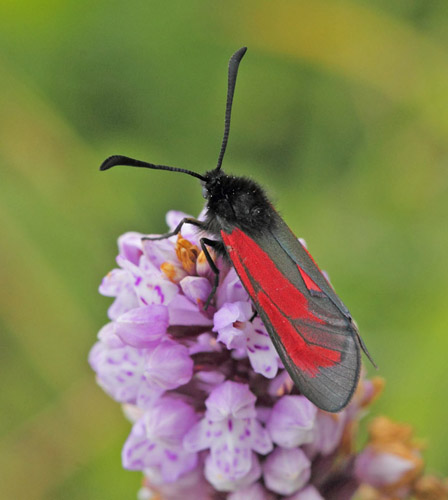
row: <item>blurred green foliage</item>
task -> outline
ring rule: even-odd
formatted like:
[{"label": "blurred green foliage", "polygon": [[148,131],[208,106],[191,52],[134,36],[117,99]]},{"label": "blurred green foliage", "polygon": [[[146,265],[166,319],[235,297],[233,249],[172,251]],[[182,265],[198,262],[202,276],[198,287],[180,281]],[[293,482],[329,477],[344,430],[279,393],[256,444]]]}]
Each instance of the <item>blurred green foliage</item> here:
[{"label": "blurred green foliage", "polygon": [[117,406],[97,388],[86,358],[98,330],[105,323],[108,300],[96,294],[99,281],[114,265],[116,237],[126,231],[163,232],[164,213],[173,207],[196,215],[201,208],[200,189],[193,179],[166,173],[120,169],[100,174],[96,167],[112,152],[203,171],[214,166],[221,141],[228,57],[240,46],[249,45],[237,86],[232,132],[224,168],[239,174],[251,175],[265,185],[293,230],[307,240],[310,249],[352,311],[388,385],[374,411],[414,424],[418,435],[427,439],[428,470],[446,474],[447,422],[447,282],[448,6],[445,0],[386,0],[340,1],[336,0],[191,2],[30,1],[0,3],[0,219],[2,374],[0,428],[0,471],[3,499],[134,499],[141,475],[120,470],[120,448],[130,428]]}]

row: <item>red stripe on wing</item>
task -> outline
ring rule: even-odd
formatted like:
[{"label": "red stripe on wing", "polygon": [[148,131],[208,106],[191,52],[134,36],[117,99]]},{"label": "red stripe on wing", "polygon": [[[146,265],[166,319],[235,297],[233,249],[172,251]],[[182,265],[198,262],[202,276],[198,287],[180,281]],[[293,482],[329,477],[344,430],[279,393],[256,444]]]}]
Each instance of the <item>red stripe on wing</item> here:
[{"label": "red stripe on wing", "polygon": [[300,334],[294,325],[283,315],[281,310],[277,307],[263,291],[257,293],[257,299],[261,306],[268,316],[273,326],[279,335],[288,354],[296,366],[307,373],[311,377],[315,377],[319,372],[320,368],[330,367],[341,361],[341,353],[321,346],[307,343]]},{"label": "red stripe on wing", "polygon": [[[228,252],[237,272],[253,301],[261,307],[267,316],[273,328],[280,338],[288,355],[296,366],[312,377],[316,376],[320,368],[332,366],[341,360],[341,353],[332,349],[309,343],[304,336],[304,325],[301,333],[293,320],[300,320],[309,323],[326,324],[323,320],[315,316],[309,309],[308,299],[290,282],[277,267],[269,255],[253,240],[239,229],[235,229],[229,234],[222,232],[222,237]],[[316,290],[320,290],[312,280],[308,278]],[[257,290],[254,289],[254,283],[257,283]]]},{"label": "red stripe on wing", "polygon": [[305,272],[300,266],[297,266],[302,277],[308,290],[323,293],[321,289],[319,287]]},{"label": "red stripe on wing", "polygon": [[[269,255],[253,240],[239,229],[234,229],[231,234],[222,233],[223,240],[226,245],[229,255],[236,268],[239,275],[239,269],[243,266],[248,270],[253,280],[269,293],[269,298],[275,303],[281,305],[282,312],[291,319],[299,319],[322,323],[324,322],[313,314],[308,308],[308,302],[306,298],[282,273],[276,266]],[[253,288],[247,277],[247,273],[245,270],[240,277],[248,289],[249,293],[254,300],[256,297]]]},{"label": "red stripe on wing", "polygon": [[223,232],[221,232],[224,242],[226,245],[227,251],[237,272],[238,275],[245,286],[247,291],[253,300],[257,294],[253,288],[252,284],[241,259],[238,253],[230,244],[228,236],[230,236]]}]

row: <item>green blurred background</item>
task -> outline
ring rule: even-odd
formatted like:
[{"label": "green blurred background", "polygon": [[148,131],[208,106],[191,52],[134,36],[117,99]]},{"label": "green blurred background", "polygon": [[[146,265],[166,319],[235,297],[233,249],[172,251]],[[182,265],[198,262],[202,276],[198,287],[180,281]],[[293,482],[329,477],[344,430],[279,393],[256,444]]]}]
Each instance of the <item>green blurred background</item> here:
[{"label": "green blurred background", "polygon": [[224,168],[231,172],[253,176],[266,186],[281,213],[297,235],[302,236],[359,323],[364,338],[388,383],[384,394],[373,410],[414,425],[419,436],[427,439],[426,458],[430,472],[447,473],[447,291],[448,27],[447,0],[281,1],[121,1],[49,0],[13,2],[0,2],[0,118],[1,338],[0,495],[2,499],[133,499],[138,488],[141,474],[121,470],[120,450],[130,427],[115,404],[97,387],[86,360],[99,328],[105,323],[109,300],[96,293],[101,279],[114,265],[117,236],[126,231],[163,232],[165,212],[173,207],[197,215],[203,202],[196,180],[180,175],[123,168],[100,174],[97,167],[109,154],[120,153],[156,162],[203,171],[214,166],[221,143],[228,57],[240,46],[249,45],[237,86],[232,132]]}]

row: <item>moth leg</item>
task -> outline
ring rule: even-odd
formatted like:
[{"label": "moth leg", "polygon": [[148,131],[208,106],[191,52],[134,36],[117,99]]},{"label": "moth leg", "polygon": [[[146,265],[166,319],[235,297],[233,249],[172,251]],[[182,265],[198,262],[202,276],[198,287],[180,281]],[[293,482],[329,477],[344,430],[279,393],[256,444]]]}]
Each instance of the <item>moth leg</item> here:
[{"label": "moth leg", "polygon": [[258,312],[255,310],[252,316],[249,320],[250,322],[254,322],[252,321],[258,316]]},{"label": "moth leg", "polygon": [[201,230],[203,227],[203,222],[195,219],[193,218],[183,218],[179,223],[176,228],[172,231],[156,237],[150,237],[148,236],[142,237],[142,240],[149,240],[153,241],[165,239],[178,234],[184,224],[190,224],[200,228]]},{"label": "moth leg", "polygon": [[215,294],[219,284],[219,274],[220,272],[212,258],[207,248],[207,246],[212,248],[216,248],[219,244],[219,242],[212,240],[208,238],[201,238],[200,243],[202,250],[211,269],[215,275],[214,285],[206,301],[204,308],[206,310],[208,307]]}]

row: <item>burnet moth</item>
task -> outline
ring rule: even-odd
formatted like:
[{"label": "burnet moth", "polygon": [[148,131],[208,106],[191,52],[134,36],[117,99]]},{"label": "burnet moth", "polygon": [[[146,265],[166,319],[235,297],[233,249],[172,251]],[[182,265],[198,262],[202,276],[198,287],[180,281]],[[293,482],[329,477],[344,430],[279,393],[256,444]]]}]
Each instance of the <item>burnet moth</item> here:
[{"label": "burnet moth", "polygon": [[224,135],[216,168],[203,174],[180,168],[153,164],[119,155],[111,156],[102,163],[100,171],[120,165],[181,172],[200,179],[206,204],[205,221],[185,217],[173,231],[153,239],[163,239],[178,234],[184,224],[192,224],[208,236],[200,238],[201,247],[215,276],[215,284],[205,306],[211,302],[219,282],[219,271],[207,248],[211,248],[230,262],[234,267],[264,324],[285,367],[300,392],[321,409],[330,412],[338,412],[348,404],[356,389],[360,374],[362,349],[373,363],[349,311],[335,292],[311,256],[275,210],[261,187],[251,179],[225,174],[221,167],[228,140],[234,91],[239,64],[247,49],[243,47],[230,58]]}]

